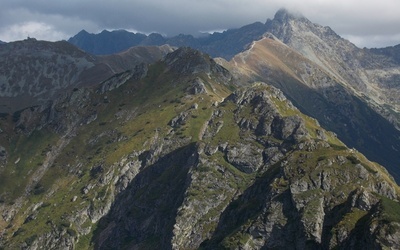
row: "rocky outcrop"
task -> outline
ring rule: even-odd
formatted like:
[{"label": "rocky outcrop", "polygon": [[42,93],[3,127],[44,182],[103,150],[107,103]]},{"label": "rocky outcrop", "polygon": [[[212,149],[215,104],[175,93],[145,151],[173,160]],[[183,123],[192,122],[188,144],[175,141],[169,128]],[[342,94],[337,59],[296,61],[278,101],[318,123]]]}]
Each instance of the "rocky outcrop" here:
[{"label": "rocky outcrop", "polygon": [[188,93],[193,95],[205,93],[207,92],[204,82],[199,78],[197,78],[192,81],[192,85],[187,88]]},{"label": "rocky outcrop", "polygon": [[111,91],[117,88],[126,83],[126,81],[131,80],[139,80],[145,77],[147,73],[147,67],[145,64],[141,64],[136,66],[135,67],[132,71],[127,71],[120,74],[115,75],[109,79],[108,79],[101,83],[100,92],[101,93],[103,94],[109,91]]},{"label": "rocky outcrop", "polygon": [[186,111],[182,112],[177,116],[172,119],[168,124],[169,125],[172,127],[176,128],[186,124],[186,121],[189,119],[190,111]]},{"label": "rocky outcrop", "polygon": [[226,157],[228,162],[240,170],[246,173],[252,173],[257,171],[263,164],[262,149],[256,148],[249,145],[241,144],[237,144],[226,149]]}]

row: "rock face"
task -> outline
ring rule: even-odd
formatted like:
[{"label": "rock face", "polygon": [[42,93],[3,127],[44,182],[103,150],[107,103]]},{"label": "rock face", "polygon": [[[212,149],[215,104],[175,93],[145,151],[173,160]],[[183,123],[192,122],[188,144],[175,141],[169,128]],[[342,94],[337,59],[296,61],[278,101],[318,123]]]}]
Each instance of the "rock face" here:
[{"label": "rock face", "polygon": [[245,87],[237,88],[243,84],[233,78],[230,72],[203,53],[187,48],[179,48],[153,64],[144,63],[118,73],[96,84],[66,90],[57,98],[12,114],[5,114],[0,117],[0,161],[0,247],[7,249],[86,249],[90,248],[101,249],[264,249],[268,248],[289,249],[331,249],[340,248],[353,249],[399,247],[399,187],[383,167],[368,160],[356,150],[347,148],[334,134],[322,128],[316,120],[300,112],[279,89],[261,82]]}]

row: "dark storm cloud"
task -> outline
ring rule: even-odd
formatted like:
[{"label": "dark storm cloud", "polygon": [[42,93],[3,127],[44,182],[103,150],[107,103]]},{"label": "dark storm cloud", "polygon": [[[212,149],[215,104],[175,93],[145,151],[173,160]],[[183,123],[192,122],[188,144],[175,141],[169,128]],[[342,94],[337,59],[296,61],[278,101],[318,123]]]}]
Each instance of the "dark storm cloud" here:
[{"label": "dark storm cloud", "polygon": [[265,22],[267,18],[273,18],[274,13],[281,7],[300,12],[313,22],[329,26],[342,36],[349,39],[361,46],[386,46],[400,43],[400,16],[397,12],[400,8],[400,2],[396,0],[381,0],[378,5],[372,1],[348,0],[325,1],[313,0],[298,1],[294,0],[246,0],[172,0],[168,1],[152,0],[117,0],[113,1],[95,0],[71,0],[67,1],[47,0],[3,0],[0,12],[0,40],[12,40],[23,39],[29,35],[38,39],[51,40],[67,39],[83,29],[95,33],[105,29],[123,29],[134,30],[146,33],[157,32],[167,35],[175,35],[180,33],[195,34],[201,31],[220,30],[241,26],[258,21]]}]

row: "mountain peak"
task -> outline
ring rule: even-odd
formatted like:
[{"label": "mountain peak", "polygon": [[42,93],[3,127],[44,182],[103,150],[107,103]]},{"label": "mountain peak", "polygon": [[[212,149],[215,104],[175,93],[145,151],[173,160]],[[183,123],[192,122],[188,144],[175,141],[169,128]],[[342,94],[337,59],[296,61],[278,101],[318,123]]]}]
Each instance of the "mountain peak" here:
[{"label": "mountain peak", "polygon": [[77,34],[75,35],[78,36],[87,36],[91,34],[84,29],[83,29]]},{"label": "mountain peak", "polygon": [[276,13],[274,17],[274,20],[279,21],[282,23],[287,21],[290,20],[297,20],[306,19],[301,13],[297,12],[292,12],[285,8],[280,8]]},{"label": "mountain peak", "polygon": [[83,29],[73,37],[72,37],[67,41],[75,45],[76,46],[78,46],[70,41],[78,40],[82,40],[87,39],[93,35],[89,33],[85,30]]},{"label": "mountain peak", "polygon": [[89,32],[88,32],[84,29],[83,29],[77,34],[89,34]]}]

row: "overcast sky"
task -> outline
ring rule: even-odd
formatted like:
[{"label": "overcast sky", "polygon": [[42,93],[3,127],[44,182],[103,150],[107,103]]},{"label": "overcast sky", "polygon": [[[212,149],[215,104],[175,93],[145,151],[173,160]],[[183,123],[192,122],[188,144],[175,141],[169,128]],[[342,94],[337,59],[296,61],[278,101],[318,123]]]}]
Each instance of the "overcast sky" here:
[{"label": "overcast sky", "polygon": [[218,31],[230,28],[237,28],[258,21],[265,22],[267,18],[273,18],[276,11],[283,7],[295,12],[299,12],[313,22],[330,27],[341,36],[348,39],[360,47],[382,47],[400,44],[400,0],[305,0],[301,1],[295,0],[67,0],[2,0],[0,11],[0,40],[8,42],[33,37],[37,39],[53,41],[67,39],[84,29],[91,33],[97,33],[102,30],[125,29],[132,31],[146,33],[156,32],[170,36],[181,33],[190,34],[207,31]]}]

